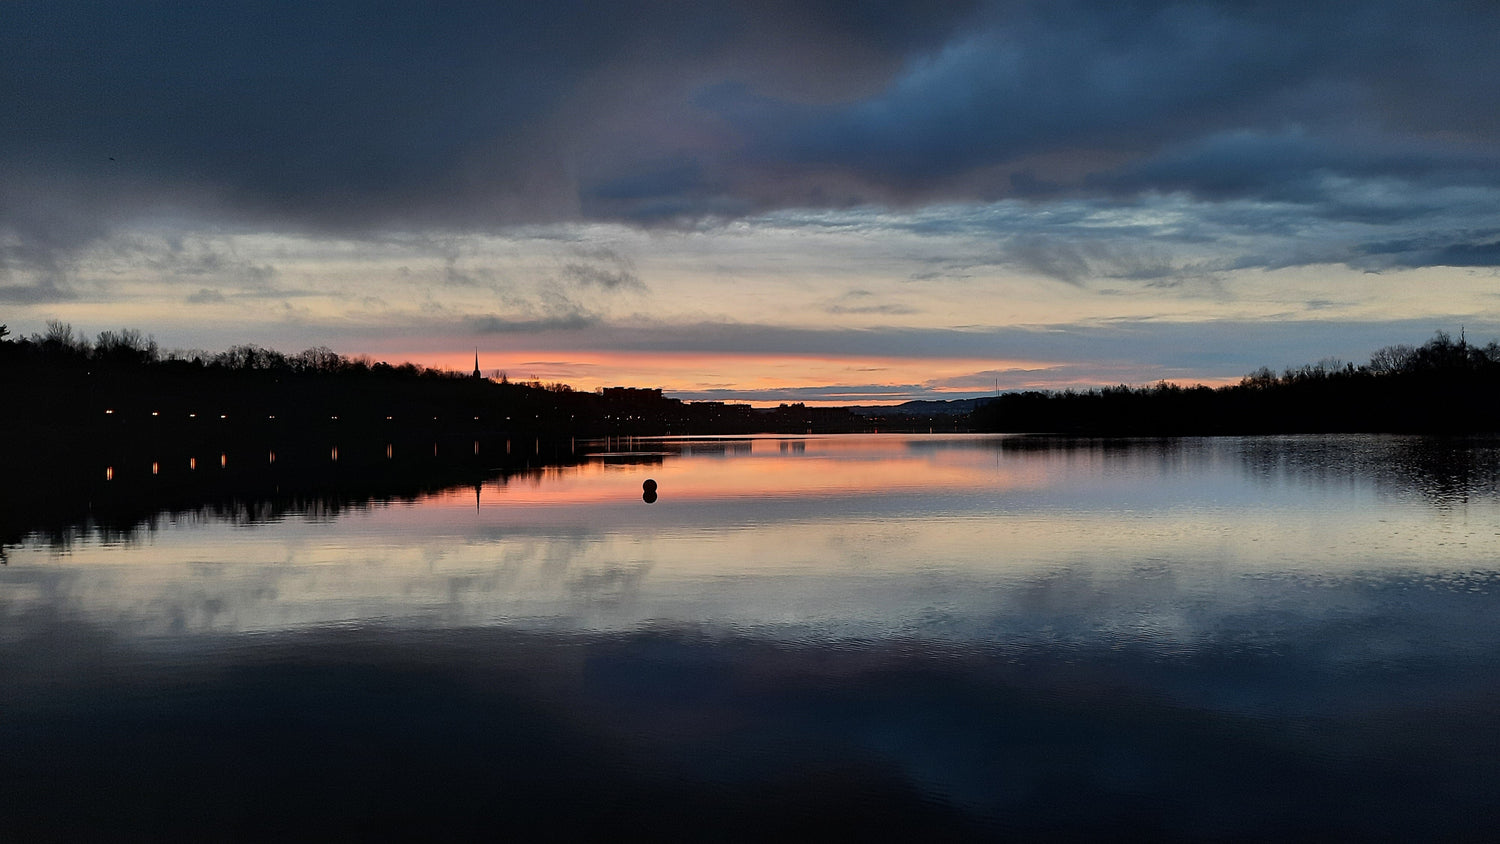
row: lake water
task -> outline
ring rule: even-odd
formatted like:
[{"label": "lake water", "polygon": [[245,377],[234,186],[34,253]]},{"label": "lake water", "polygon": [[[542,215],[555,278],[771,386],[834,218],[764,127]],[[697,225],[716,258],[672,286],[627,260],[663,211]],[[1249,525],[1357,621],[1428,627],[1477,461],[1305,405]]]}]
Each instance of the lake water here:
[{"label": "lake water", "polygon": [[[408,497],[172,509],[123,531],[82,522],[5,545],[0,590],[0,823],[28,838],[121,837],[205,838],[466,836],[762,839],[784,834],[840,836],[1258,838],[1487,838],[1500,820],[1500,442],[1386,437],[1231,438],[1118,441],[999,437],[878,435],[645,440],[600,444],[573,464],[491,474],[464,485]],[[653,504],[641,495],[646,478],[660,484]]]}]

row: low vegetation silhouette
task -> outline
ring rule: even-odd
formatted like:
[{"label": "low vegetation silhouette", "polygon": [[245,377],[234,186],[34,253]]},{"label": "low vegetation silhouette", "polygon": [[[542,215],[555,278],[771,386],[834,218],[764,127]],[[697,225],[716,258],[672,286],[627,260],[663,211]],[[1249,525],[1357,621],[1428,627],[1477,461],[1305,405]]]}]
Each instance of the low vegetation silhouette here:
[{"label": "low vegetation silhouette", "polygon": [[1500,344],[1477,345],[1440,331],[1422,346],[1387,345],[1361,365],[1330,359],[1277,373],[1263,367],[1233,385],[1217,388],[1160,383],[1152,386],[1006,393],[987,400],[912,403],[898,408],[829,408],[790,404],[768,409],[718,402],[688,402],[664,396],[660,389],[615,387],[582,393],[565,384],[508,380],[340,355],[322,346],[290,355],[254,345],[238,345],[221,352],[162,351],[152,337],[132,328],[102,332],[91,341],[60,321],[50,321],[43,332],[16,339],[0,324],[0,386],[5,397],[0,432],[42,451],[81,448],[84,444],[145,447],[164,442],[249,445],[359,438],[572,437],[930,430],[1136,436],[1145,435],[1373,432],[1454,434],[1500,431]]},{"label": "low vegetation silhouette", "polygon": [[249,344],[218,352],[161,350],[152,337],[132,328],[103,332],[91,341],[63,322],[50,321],[42,332],[18,339],[0,325],[0,552],[31,534],[62,545],[81,531],[126,538],[162,514],[308,513],[410,497],[445,488],[493,483],[579,462],[596,452],[613,450],[611,438],[690,433],[821,432],[853,430],[862,421],[849,412],[790,405],[768,410],[715,402],[691,403],[665,397],[660,389],[612,388],[583,393],[561,383],[520,382],[340,355],[322,346],[291,355]]},{"label": "low vegetation silhouette", "polygon": [[804,433],[856,430],[863,422],[846,409],[808,408],[800,404],[765,410],[719,402],[687,402],[663,396],[661,390],[619,387],[581,393],[564,384],[479,377],[403,363],[398,365],[341,355],[321,346],[289,355],[254,345],[238,345],[222,352],[184,351],[162,352],[153,338],[135,329],[101,332],[93,342],[60,321],[50,321],[45,331],[24,339],[0,340],[0,387],[7,398],[0,431],[22,431],[39,440],[75,443],[82,437],[104,437],[113,442],[161,439],[214,441],[369,436],[429,436],[482,434],[604,436],[775,432]]},{"label": "low vegetation silhouette", "polygon": [[1500,431],[1500,344],[1474,345],[1441,331],[1421,346],[1395,345],[1378,349],[1365,365],[1330,359],[1277,373],[1262,367],[1236,384],[1217,388],[1162,383],[1146,387],[1121,386],[1087,391],[1023,392],[1001,395],[977,408],[969,419],[974,430],[998,432],[1035,432],[1098,435],[1171,435],[1353,433],[1475,434]]}]

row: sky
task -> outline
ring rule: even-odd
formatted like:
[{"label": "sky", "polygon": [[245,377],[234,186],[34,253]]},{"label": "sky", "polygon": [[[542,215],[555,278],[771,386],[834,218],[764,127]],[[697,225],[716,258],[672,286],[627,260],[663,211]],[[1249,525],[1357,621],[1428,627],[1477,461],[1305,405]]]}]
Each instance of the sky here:
[{"label": "sky", "polygon": [[136,327],[167,349],[219,350],[245,342],[294,353],[308,347],[469,371],[476,350],[485,373],[594,387],[647,386],[690,400],[867,404],[1128,383],[1231,383],[1263,365],[1276,369],[1332,358],[1363,363],[1376,348],[1464,330],[1469,340],[1500,340],[1500,4],[1435,0],[1158,2],[1123,0],[817,2],[806,0],[431,3],[247,0],[235,4],[97,0],[0,0],[0,322],[25,337],[57,318],[85,334]]}]

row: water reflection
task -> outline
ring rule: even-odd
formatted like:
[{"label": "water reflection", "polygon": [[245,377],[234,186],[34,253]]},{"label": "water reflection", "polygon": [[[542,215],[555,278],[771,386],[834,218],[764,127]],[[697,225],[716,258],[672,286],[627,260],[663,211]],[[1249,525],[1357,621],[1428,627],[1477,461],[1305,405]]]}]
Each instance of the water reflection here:
[{"label": "water reflection", "polygon": [[59,547],[70,547],[78,540],[95,534],[111,544],[132,541],[138,532],[154,533],[165,524],[189,517],[249,524],[299,515],[331,519],[342,512],[374,503],[414,500],[476,478],[502,483],[552,465],[566,465],[584,459],[568,445],[537,446],[541,456],[491,460],[483,455],[415,459],[429,444],[397,450],[397,443],[355,443],[330,446],[325,450],[292,444],[270,448],[211,449],[219,454],[217,471],[200,475],[198,458],[168,444],[155,449],[119,448],[104,457],[97,453],[97,444],[84,444],[75,452],[39,455],[19,450],[0,450],[0,473],[28,481],[0,486],[0,546],[24,543],[28,537]]},{"label": "water reflection", "polygon": [[[443,450],[464,458],[442,467],[403,464],[429,448],[344,447],[338,476],[247,475],[258,460],[229,459],[215,494],[189,484],[167,509],[56,515],[57,533],[33,510],[0,573],[0,733],[9,792],[0,819],[24,837],[68,837],[152,822],[167,838],[226,828],[250,837],[411,829],[425,834],[506,835],[795,836],[1269,838],[1484,837],[1500,805],[1492,791],[1500,760],[1500,571],[1492,556],[1500,525],[1493,443],[1409,438],[1269,438],[1127,441],[892,436],[561,442],[550,466],[475,464],[467,439]],[[115,489],[152,478],[135,467],[182,464],[116,461]],[[233,786],[206,774],[234,758]],[[91,812],[67,811],[85,793]]]},{"label": "water reflection", "polygon": [[1493,501],[1500,493],[1500,440],[1487,437],[1444,438],[1372,436],[1252,438],[1244,442],[1244,459],[1250,470],[1261,478],[1289,477],[1303,483],[1335,484],[1372,483],[1383,495],[1418,496],[1440,507],[1460,506],[1472,501]]}]

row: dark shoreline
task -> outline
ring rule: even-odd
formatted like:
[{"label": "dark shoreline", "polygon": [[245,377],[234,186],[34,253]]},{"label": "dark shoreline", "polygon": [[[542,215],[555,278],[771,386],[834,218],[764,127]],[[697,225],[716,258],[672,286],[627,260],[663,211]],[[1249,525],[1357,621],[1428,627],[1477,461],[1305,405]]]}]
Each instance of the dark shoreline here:
[{"label": "dark shoreline", "polygon": [[0,545],[17,543],[34,535],[53,545],[65,544],[80,531],[126,539],[163,517],[205,511],[230,520],[259,521],[294,514],[334,514],[343,509],[390,501],[410,500],[442,490],[531,475],[550,467],[576,465],[604,446],[574,439],[510,438],[486,434],[447,434],[425,436],[254,438],[215,441],[211,439],[70,440],[67,448],[16,447],[16,438],[0,451],[0,474],[10,481],[0,488]]},{"label": "dark shoreline", "polygon": [[[33,541],[60,548],[89,535],[108,541],[127,541],[167,520],[194,514],[245,525],[293,516],[331,518],[345,510],[419,498],[444,491],[509,483],[596,460],[659,465],[687,445],[659,439],[516,436],[482,433],[334,437],[331,432],[292,439],[246,438],[230,441],[154,438],[142,440],[76,439],[65,448],[46,448],[9,438],[0,455],[0,549]],[[1500,434],[1434,435],[1335,433],[1247,435],[1246,458],[1257,472],[1296,471],[1306,457],[1315,466],[1333,459],[1348,473],[1374,477],[1385,488],[1417,493],[1438,503],[1500,491]],[[1097,436],[1062,434],[1016,434],[999,437],[992,446],[998,453],[1067,450],[1127,454],[1146,449],[1194,453],[1209,436]],[[1373,437],[1383,442],[1381,465],[1342,462],[1327,455],[1351,450]],[[697,440],[690,447],[700,453],[706,444]]]},{"label": "dark shoreline", "polygon": [[616,387],[581,393],[564,384],[518,383],[341,357],[323,348],[289,356],[256,347],[238,347],[215,356],[161,358],[154,346],[90,345],[58,327],[58,336],[0,343],[0,441],[52,454],[68,453],[84,444],[140,450],[187,444],[202,448],[294,443],[314,445],[357,440],[569,439],[620,436],[864,433],[1029,433],[1102,437],[1363,433],[1462,435],[1500,432],[1500,344],[1472,345],[1440,333],[1422,347],[1387,347],[1362,366],[1332,360],[1276,374],[1263,368],[1231,386],[1121,386],[1087,390],[1009,392],[984,399],[912,402],[894,407],[810,407],[794,403],[766,409],[720,402],[689,402],[665,396],[661,389]]}]

